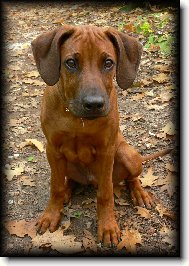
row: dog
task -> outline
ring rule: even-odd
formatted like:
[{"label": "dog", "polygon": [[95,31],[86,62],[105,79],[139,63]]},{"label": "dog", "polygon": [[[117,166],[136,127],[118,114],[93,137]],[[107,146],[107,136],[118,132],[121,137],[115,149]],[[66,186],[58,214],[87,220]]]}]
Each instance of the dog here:
[{"label": "dog", "polygon": [[46,209],[37,222],[36,226],[39,233],[43,233],[48,229],[53,233],[58,227],[63,209],[63,204],[69,201],[74,183],[93,184],[97,189],[97,200],[98,240],[106,246],[116,246],[120,239],[120,230],[113,211],[114,206],[113,185],[125,180],[128,182],[134,204],[150,208],[154,206],[152,198],[142,187],[138,177],[142,170],[142,162],[170,153],[169,149],[150,155],[142,157],[135,149],[126,142],[119,128],[119,119],[116,90],[114,84],[114,77],[121,89],[125,90],[131,86],[136,76],[142,52],[142,46],[137,39],[111,28],[102,28],[94,26],[78,26],[66,25],[42,34],[32,41],[32,49],[37,68],[44,82],[48,85],[43,95],[41,111],[41,126],[47,141],[46,152],[51,171],[50,198]]}]

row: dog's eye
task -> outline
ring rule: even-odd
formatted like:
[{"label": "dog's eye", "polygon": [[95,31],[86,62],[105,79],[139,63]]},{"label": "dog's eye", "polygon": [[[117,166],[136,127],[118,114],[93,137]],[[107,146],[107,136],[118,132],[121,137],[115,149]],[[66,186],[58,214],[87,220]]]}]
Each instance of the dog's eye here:
[{"label": "dog's eye", "polygon": [[68,69],[72,70],[76,70],[77,68],[77,64],[75,60],[73,59],[70,59],[66,60],[65,64]]},{"label": "dog's eye", "polygon": [[105,70],[109,70],[113,67],[114,63],[111,59],[106,59],[104,63],[104,68]]}]

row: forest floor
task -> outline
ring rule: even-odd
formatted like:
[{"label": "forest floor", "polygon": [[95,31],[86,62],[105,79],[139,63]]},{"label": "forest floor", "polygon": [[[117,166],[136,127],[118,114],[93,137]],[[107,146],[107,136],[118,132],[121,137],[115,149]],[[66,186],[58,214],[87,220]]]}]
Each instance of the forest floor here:
[{"label": "forest floor", "polygon": [[3,49],[5,53],[5,63],[3,71],[3,76],[6,86],[3,97],[4,101],[4,113],[7,119],[5,130],[4,148],[3,205],[3,242],[2,255],[11,256],[66,256],[70,254],[82,256],[179,256],[179,193],[178,153],[176,149],[169,155],[146,163],[140,179],[146,190],[153,194],[156,199],[156,208],[148,210],[140,207],[135,207],[132,202],[126,186],[122,184],[114,189],[115,201],[115,212],[122,233],[121,244],[116,248],[108,248],[100,246],[97,242],[96,201],[96,190],[91,186],[78,186],[74,192],[71,202],[65,208],[65,212],[59,230],[51,234],[47,232],[43,235],[36,235],[34,223],[46,206],[49,196],[50,168],[47,161],[45,151],[45,139],[40,126],[40,102],[46,85],[38,74],[31,50],[31,41],[41,33],[65,24],[93,24],[99,26],[110,26],[138,38],[144,47],[139,70],[137,77],[132,87],[125,91],[117,87],[121,129],[128,142],[132,145],[142,154],[150,154],[161,149],[176,146],[178,137],[178,95],[176,49],[177,23],[178,10],[174,8],[163,8],[155,6],[136,8],[128,12],[124,6],[119,3],[106,5],[81,3],[24,3],[3,2],[4,16],[3,20],[5,40]]}]

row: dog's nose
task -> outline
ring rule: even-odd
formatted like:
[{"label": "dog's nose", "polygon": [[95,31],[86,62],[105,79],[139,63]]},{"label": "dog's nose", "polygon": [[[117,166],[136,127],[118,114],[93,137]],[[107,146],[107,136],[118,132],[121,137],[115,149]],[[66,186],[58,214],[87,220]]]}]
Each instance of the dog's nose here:
[{"label": "dog's nose", "polygon": [[83,107],[85,111],[92,112],[97,112],[102,111],[103,108],[105,104],[104,99],[102,96],[85,96],[83,99]]}]

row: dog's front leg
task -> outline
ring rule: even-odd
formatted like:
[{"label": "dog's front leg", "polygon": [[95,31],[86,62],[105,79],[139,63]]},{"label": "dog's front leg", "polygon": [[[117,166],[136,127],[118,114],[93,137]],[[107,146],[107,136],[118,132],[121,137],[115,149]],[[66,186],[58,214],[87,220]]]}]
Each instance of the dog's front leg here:
[{"label": "dog's front leg", "polygon": [[120,237],[120,231],[116,221],[113,208],[114,208],[114,201],[113,190],[112,175],[114,156],[114,154],[112,150],[108,150],[105,155],[103,153],[98,157],[100,164],[98,168],[98,179],[97,202],[97,207],[98,229],[98,241],[102,241],[103,242],[105,246],[116,245],[117,245]]},{"label": "dog's front leg", "polygon": [[63,209],[63,204],[66,196],[69,189],[66,184],[65,180],[66,168],[66,161],[64,157],[60,157],[56,156],[56,155],[53,148],[48,144],[47,145],[46,151],[48,160],[51,168],[51,177],[50,194],[50,198],[47,206],[44,212],[39,219],[36,225],[37,227],[37,231],[42,234],[43,233],[49,228],[50,232],[54,232],[57,228],[61,218],[61,213]]}]

